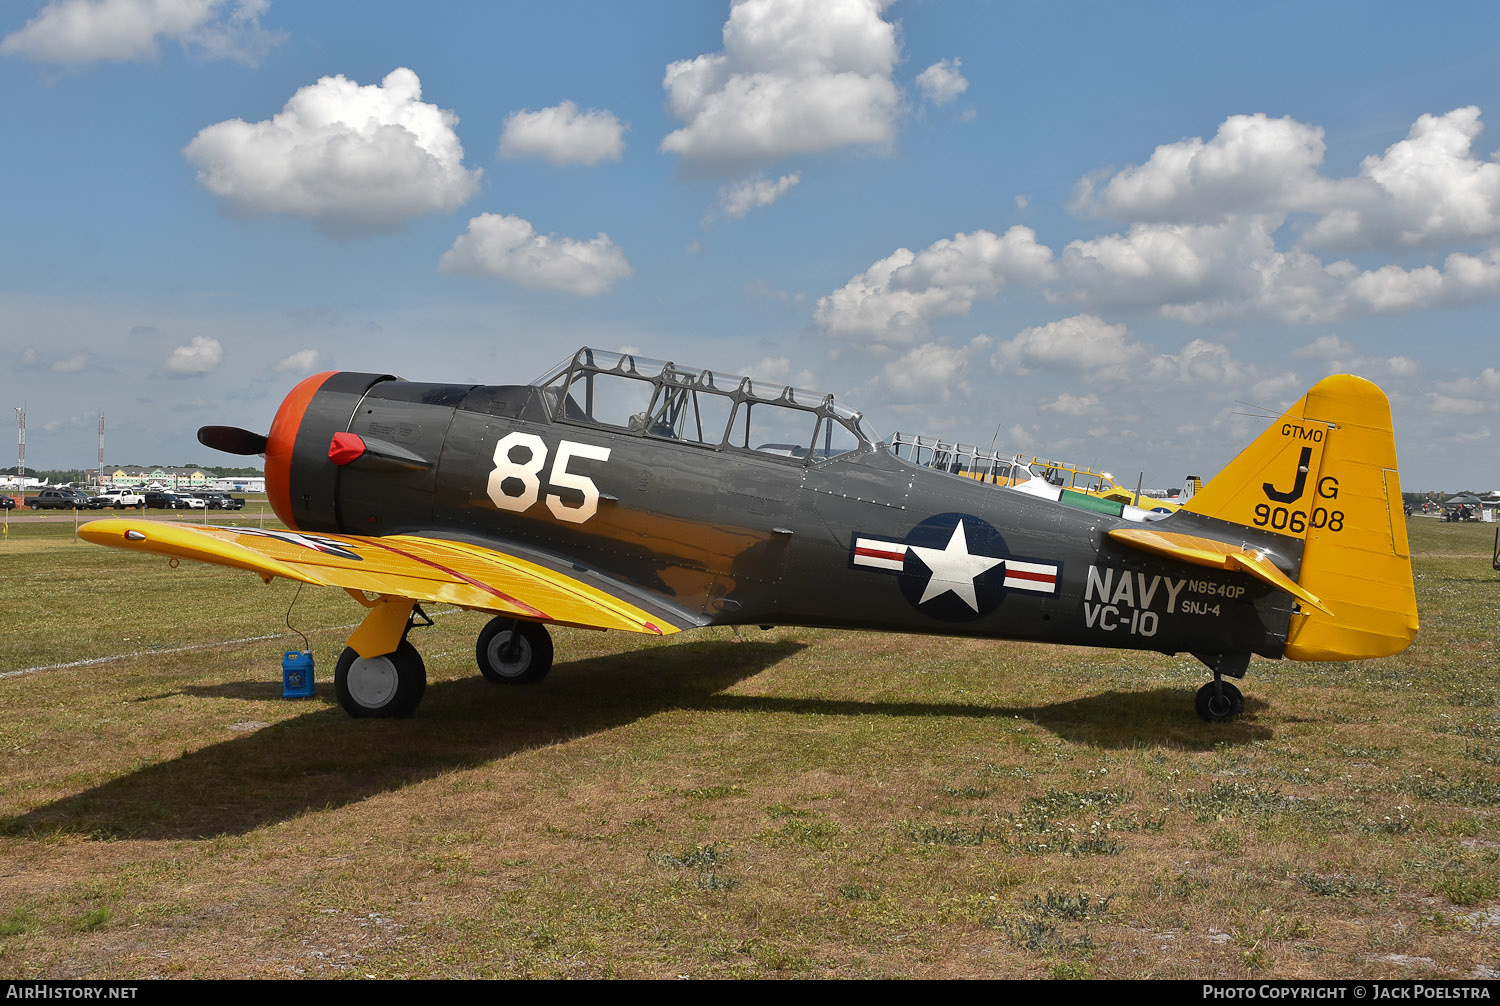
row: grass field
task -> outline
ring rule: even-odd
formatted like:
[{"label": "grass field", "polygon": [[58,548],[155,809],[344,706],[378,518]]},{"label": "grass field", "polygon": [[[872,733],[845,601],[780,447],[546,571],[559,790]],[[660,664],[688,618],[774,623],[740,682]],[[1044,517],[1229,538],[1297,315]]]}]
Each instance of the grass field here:
[{"label": "grass field", "polygon": [[331,668],[359,609],[337,591],[303,591],[289,621],[312,640],[321,678],[316,699],[280,700],[279,655],[302,641],[285,627],[296,588],[244,574],[73,542],[71,524],[12,524],[0,539],[0,972],[15,977],[1495,977],[1500,974],[1500,574],[1490,569],[1492,526],[1412,521],[1422,633],[1404,656],[1359,664],[1304,665],[1255,660],[1245,683],[1247,716],[1228,725],[1200,723],[1191,696],[1208,673],[1189,657],[845,632],[704,630],[661,643],[622,634],[559,630],[557,666],[530,689],[489,686],[476,674],[471,652],[483,615],[449,612],[412,634],[427,659],[430,689],[417,717],[407,721],[351,721],[332,700]]}]

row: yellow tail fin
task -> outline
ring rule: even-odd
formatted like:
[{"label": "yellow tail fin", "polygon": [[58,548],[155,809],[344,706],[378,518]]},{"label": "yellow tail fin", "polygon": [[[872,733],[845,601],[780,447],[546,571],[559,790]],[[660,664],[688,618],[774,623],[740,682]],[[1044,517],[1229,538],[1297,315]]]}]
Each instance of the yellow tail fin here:
[{"label": "yellow tail fin", "polygon": [[1304,542],[1297,584],[1321,600],[1328,613],[1304,606],[1289,626],[1285,657],[1304,660],[1338,660],[1385,656],[1403,651],[1417,633],[1418,621],[1389,404],[1383,392],[1371,382],[1348,374],[1322,379],[1186,504],[1184,510],[1297,538]]}]

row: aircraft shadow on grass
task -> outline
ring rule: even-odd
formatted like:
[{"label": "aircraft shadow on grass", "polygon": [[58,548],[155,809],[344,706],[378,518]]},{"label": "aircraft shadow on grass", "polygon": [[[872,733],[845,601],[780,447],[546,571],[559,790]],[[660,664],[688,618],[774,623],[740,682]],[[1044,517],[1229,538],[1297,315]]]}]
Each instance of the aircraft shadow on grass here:
[{"label": "aircraft shadow on grass", "polygon": [[[710,694],[756,674],[798,652],[804,644],[790,641],[746,644],[706,641],[559,664],[545,682],[535,687],[495,686],[478,677],[433,683],[428,689],[422,717],[402,720],[352,720],[331,701],[304,714],[138,770],[26,813],[0,820],[0,832],[14,834],[65,832],[104,838],[187,839],[239,833],[319,809],[347,805],[455,770],[476,767],[534,747],[583,737],[674,708],[694,707]],[[264,683],[209,687],[206,692],[264,700]]]},{"label": "aircraft shadow on grass", "polygon": [[[1143,692],[1114,692],[1037,706],[1001,706],[971,703],[902,702],[726,695],[721,691],[799,652],[806,644],[794,642],[744,643],[706,641],[565,663],[540,688],[498,688],[477,678],[435,683],[430,687],[423,718],[351,721],[333,704],[136,771],[23,814],[0,820],[0,833],[42,835],[65,832],[101,838],[190,839],[242,833],[312,811],[350,804],[458,769],[473,768],[537,746],[580,738],[671,709],[759,713],[770,715],[1023,718],[1075,744],[1119,749],[1158,743],[1189,751],[1266,739],[1272,731],[1249,720],[1211,726],[1181,717],[1182,690],[1165,687]],[[258,682],[203,687],[203,693],[264,700],[266,686]],[[1265,704],[1252,698],[1250,712]]]},{"label": "aircraft shadow on grass", "polygon": [[[1019,718],[1033,723],[1068,741],[1086,746],[1112,749],[1141,747],[1159,743],[1183,750],[1208,751],[1222,745],[1239,745],[1270,738],[1274,733],[1266,726],[1245,720],[1211,725],[1182,717],[1183,689],[1159,688],[1148,691],[1113,691],[1065,701],[1031,706],[1003,706],[966,703],[894,702],[713,694],[684,707],[714,711],[737,711],[795,715],[858,716]],[[1246,713],[1255,714],[1269,707],[1262,699],[1246,699]]]}]

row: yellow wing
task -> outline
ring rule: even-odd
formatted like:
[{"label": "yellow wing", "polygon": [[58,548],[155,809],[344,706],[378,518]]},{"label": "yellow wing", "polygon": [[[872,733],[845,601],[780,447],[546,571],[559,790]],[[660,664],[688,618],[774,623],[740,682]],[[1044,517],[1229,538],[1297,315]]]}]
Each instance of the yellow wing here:
[{"label": "yellow wing", "polygon": [[103,545],[202,561],[254,571],[268,582],[272,577],[420,601],[441,602],[548,623],[666,635],[692,624],[689,619],[674,620],[643,609],[621,597],[543,565],[490,548],[418,535],[366,536],[232,528],[125,519],[103,519],[82,524],[77,533],[86,540]]}]

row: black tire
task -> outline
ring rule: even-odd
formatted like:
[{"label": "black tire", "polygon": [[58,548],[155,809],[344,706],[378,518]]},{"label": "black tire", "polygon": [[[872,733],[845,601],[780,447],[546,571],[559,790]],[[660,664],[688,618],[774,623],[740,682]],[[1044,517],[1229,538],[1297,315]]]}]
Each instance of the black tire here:
[{"label": "black tire", "polygon": [[1239,689],[1233,684],[1227,681],[1208,683],[1198,690],[1195,700],[1195,709],[1200,718],[1208,722],[1222,722],[1244,714],[1244,698]]},{"label": "black tire", "polygon": [[545,677],[553,662],[554,648],[547,629],[542,624],[500,616],[491,620],[480,633],[476,645],[476,662],[485,680],[500,684],[525,684],[536,683]]},{"label": "black tire", "polygon": [[346,646],[339,660],[335,672],[335,689],[340,704],[349,715],[358,718],[402,718],[412,715],[425,693],[426,683],[425,664],[415,647],[404,639],[394,652],[369,659],[360,658],[355,650]]}]

